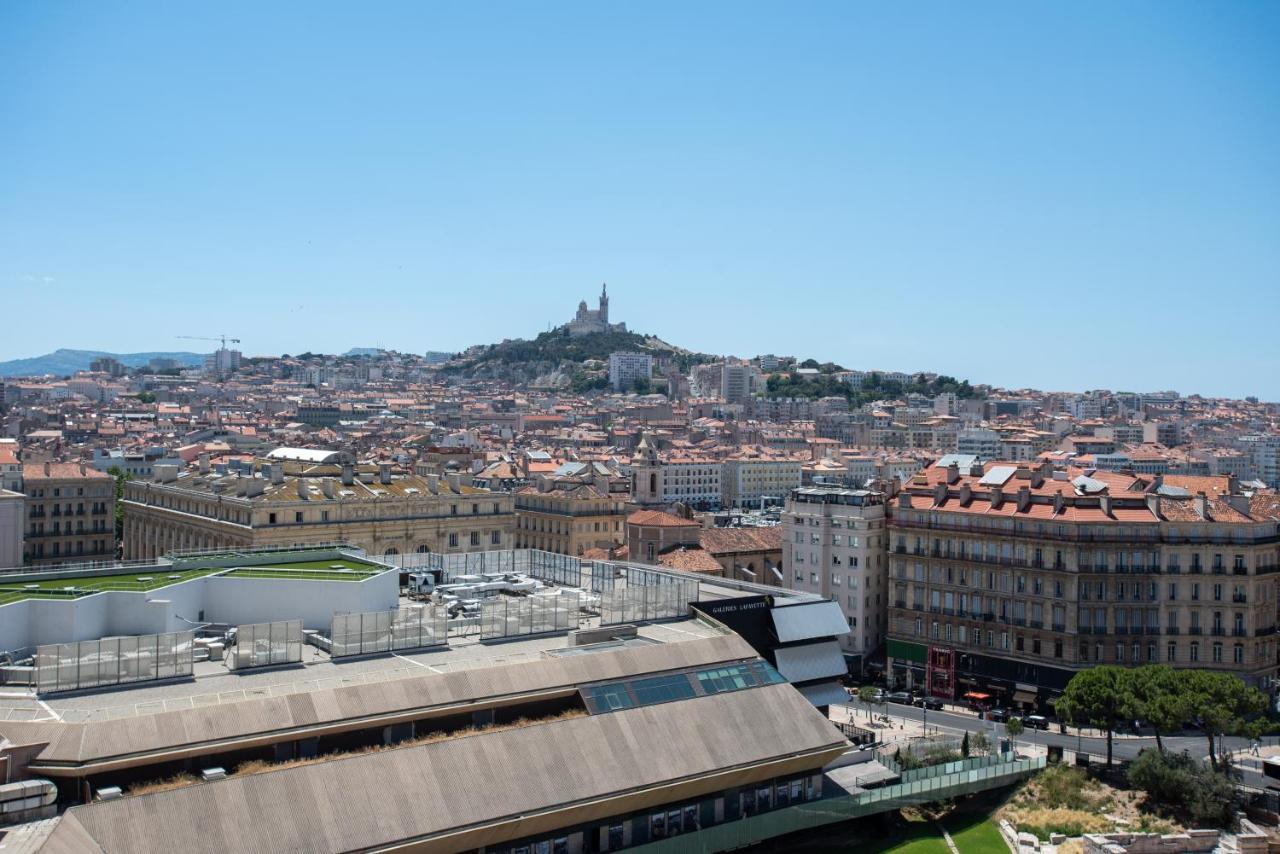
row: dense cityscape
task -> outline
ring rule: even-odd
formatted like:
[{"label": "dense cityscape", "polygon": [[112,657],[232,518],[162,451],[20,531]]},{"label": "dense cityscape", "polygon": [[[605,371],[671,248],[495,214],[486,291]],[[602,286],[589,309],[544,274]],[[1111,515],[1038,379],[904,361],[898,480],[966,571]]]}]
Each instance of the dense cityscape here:
[{"label": "dense cityscape", "polygon": [[[66,691],[137,679],[135,709],[171,710],[146,683],[212,666],[220,673],[303,659],[306,644],[338,661],[342,650],[392,650],[567,630],[613,645],[626,638],[671,644],[669,618],[693,615],[749,640],[727,660],[759,654],[834,726],[817,742],[829,762],[833,739],[875,745],[884,736],[859,724],[858,709],[889,699],[919,714],[925,749],[949,756],[926,721],[982,739],[983,721],[1062,721],[1054,758],[1072,743],[1061,708],[1077,674],[1153,666],[1224,674],[1254,696],[1275,698],[1277,670],[1280,404],[1127,390],[1047,391],[980,386],[939,373],[836,365],[793,356],[719,357],[679,348],[611,321],[608,292],[537,338],[420,355],[370,349],[339,355],[247,356],[223,335],[212,355],[98,356],[72,374],[4,377],[0,562],[6,565],[0,631],[11,686],[30,678],[35,695],[6,694],[10,722]],[[163,762],[108,774],[87,756],[55,760],[45,751],[9,756],[10,767],[56,767],[50,803],[188,788]],[[319,598],[263,588],[232,602],[208,589],[195,605],[179,592],[215,566],[241,583],[315,571],[340,589],[353,571],[370,590]],[[607,850],[716,824],[726,807],[701,803],[639,828],[605,822],[566,850]],[[108,678],[102,643],[146,628],[145,643],[175,644],[155,657],[200,655],[168,673],[116,651]],[[361,744],[312,736],[276,744],[269,758],[284,765]],[[127,695],[52,712],[58,722],[108,723]],[[636,572],[627,586],[676,598],[605,603],[613,576]],[[856,751],[859,776],[903,767],[899,742],[892,758]],[[394,725],[379,738],[410,744],[439,724],[423,713],[416,725]],[[222,775],[244,757],[212,745],[196,751]],[[9,745],[29,744],[47,724],[4,724]],[[114,594],[129,599],[97,614],[67,606]],[[383,621],[341,638],[341,613],[372,619]],[[1158,718],[1158,712],[1117,711],[1102,729],[1123,729],[1125,718]],[[999,780],[1018,778],[1032,758],[1010,756]],[[1227,717],[1218,736],[1244,735],[1252,725]],[[119,817],[86,832],[101,840],[119,832]],[[784,800],[818,797],[808,776]],[[572,705],[528,706],[561,719]],[[269,634],[259,647],[236,635],[255,629]],[[493,727],[515,714],[474,713]],[[589,711],[604,696],[582,688]],[[513,618],[510,608],[535,602],[535,610]],[[1181,719],[1167,721],[1166,737],[1177,738]]]},{"label": "dense cityscape", "polygon": [[1124,3],[455,3],[176,3],[8,0],[0,20],[0,854],[715,854],[1280,854],[1280,310],[1280,4],[1263,0],[1128,0]]}]

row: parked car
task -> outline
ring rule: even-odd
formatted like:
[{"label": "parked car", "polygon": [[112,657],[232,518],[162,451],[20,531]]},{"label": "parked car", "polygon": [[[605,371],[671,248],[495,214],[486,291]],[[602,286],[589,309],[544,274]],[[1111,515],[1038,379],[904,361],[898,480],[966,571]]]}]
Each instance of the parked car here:
[{"label": "parked car", "polygon": [[1001,708],[995,708],[987,711],[985,719],[997,722],[1006,722],[1010,716],[1009,710]]},{"label": "parked car", "polygon": [[1045,716],[1039,715],[1028,715],[1023,718],[1024,727],[1040,730],[1047,730],[1049,726],[1049,721]]},{"label": "parked car", "polygon": [[890,694],[887,697],[888,702],[906,705],[912,705],[911,695],[907,692],[895,692]]},{"label": "parked car", "polygon": [[940,698],[934,697],[924,697],[917,700],[916,705],[925,709],[939,711],[943,710],[944,706],[943,702]]}]

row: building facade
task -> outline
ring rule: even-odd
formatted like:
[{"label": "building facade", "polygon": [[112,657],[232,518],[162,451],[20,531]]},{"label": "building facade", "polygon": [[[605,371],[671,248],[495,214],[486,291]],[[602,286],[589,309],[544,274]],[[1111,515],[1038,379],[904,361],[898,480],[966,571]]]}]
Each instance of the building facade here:
[{"label": "building facade", "polygon": [[790,491],[801,485],[803,474],[801,461],[783,457],[760,457],[739,455],[725,460],[721,467],[721,502],[723,506],[740,508],[783,503]]},{"label": "building facade", "polygon": [[25,562],[41,564],[113,559],[115,555],[115,479],[81,463],[45,462],[23,465],[23,486],[26,502]]},{"label": "building facade", "polygon": [[838,602],[850,631],[839,639],[846,656],[863,657],[873,654],[885,641],[888,614],[886,502],[883,493],[834,487],[808,487],[793,490],[789,495],[782,518],[783,573],[786,586]]},{"label": "building facade", "polygon": [[23,560],[24,542],[25,496],[17,492],[0,489],[0,567],[12,567],[19,566]]},{"label": "building facade", "polygon": [[531,548],[579,557],[589,549],[612,549],[625,542],[625,520],[629,494],[625,489],[619,490],[592,481],[543,479],[539,483],[516,492],[514,496],[516,519],[515,543],[517,548]]},{"label": "building facade", "polygon": [[1146,478],[1128,474],[989,463],[966,469],[934,466],[910,478],[891,509],[889,670],[896,684],[923,685],[930,694],[956,698],[973,691],[1024,708],[1043,707],[1081,670],[1095,665],[1160,663],[1233,672],[1252,685],[1266,685],[1277,670],[1277,536],[1280,506],[1274,494],[1238,495],[1228,478]]},{"label": "building facade", "polygon": [[633,389],[639,381],[647,386],[652,374],[653,360],[649,354],[630,352],[614,352],[609,356],[609,382],[615,392],[624,392]]},{"label": "building facade", "polygon": [[348,542],[370,554],[387,556],[431,552],[458,553],[512,548],[515,519],[511,494],[490,492],[463,483],[459,476],[440,477],[393,474],[391,466],[328,466],[264,461],[248,476],[188,472],[180,474],[174,466],[158,466],[154,480],[127,482],[124,494],[124,556],[129,559],[154,559],[170,551]]}]

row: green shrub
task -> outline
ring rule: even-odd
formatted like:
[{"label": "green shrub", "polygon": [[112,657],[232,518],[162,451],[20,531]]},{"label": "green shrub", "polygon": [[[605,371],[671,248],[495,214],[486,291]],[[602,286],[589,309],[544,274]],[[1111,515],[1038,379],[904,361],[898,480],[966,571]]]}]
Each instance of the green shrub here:
[{"label": "green shrub", "polygon": [[1128,774],[1130,784],[1146,793],[1148,802],[1158,810],[1174,816],[1187,826],[1226,829],[1233,829],[1235,822],[1235,786],[1227,775],[1207,767],[1187,754],[1172,754],[1148,749],[1141,752],[1131,763]]}]

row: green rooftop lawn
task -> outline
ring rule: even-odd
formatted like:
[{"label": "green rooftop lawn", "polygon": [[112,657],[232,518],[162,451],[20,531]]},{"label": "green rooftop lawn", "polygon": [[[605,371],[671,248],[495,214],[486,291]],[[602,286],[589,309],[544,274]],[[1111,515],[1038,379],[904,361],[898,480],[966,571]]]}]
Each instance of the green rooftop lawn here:
[{"label": "green rooftop lawn", "polygon": [[267,569],[286,570],[306,569],[315,570],[327,570],[335,566],[340,565],[347,569],[355,570],[370,573],[384,572],[384,567],[362,561],[342,558],[338,559],[298,562],[283,562],[276,566],[246,567],[245,570]]},{"label": "green rooftop lawn", "polygon": [[[69,599],[109,590],[148,591],[216,573],[222,573],[241,578],[346,581],[359,581],[384,571],[381,567],[361,561],[346,559],[284,563],[279,566],[232,568],[207,568],[179,571],[163,566],[107,575],[82,577],[52,573],[38,580],[26,581],[6,581],[0,578],[0,605],[31,598],[56,599]],[[336,572],[331,569],[339,564],[350,572]],[[150,578],[145,583],[139,578]]]},{"label": "green rooftop lawn", "polygon": [[[177,572],[166,571],[167,567],[161,566],[153,569],[108,575],[82,577],[53,575],[39,580],[17,581],[0,581],[0,604],[27,598],[73,598],[107,590],[147,591],[208,575],[219,570],[213,569],[202,569]],[[150,581],[139,581],[147,577]]]}]

